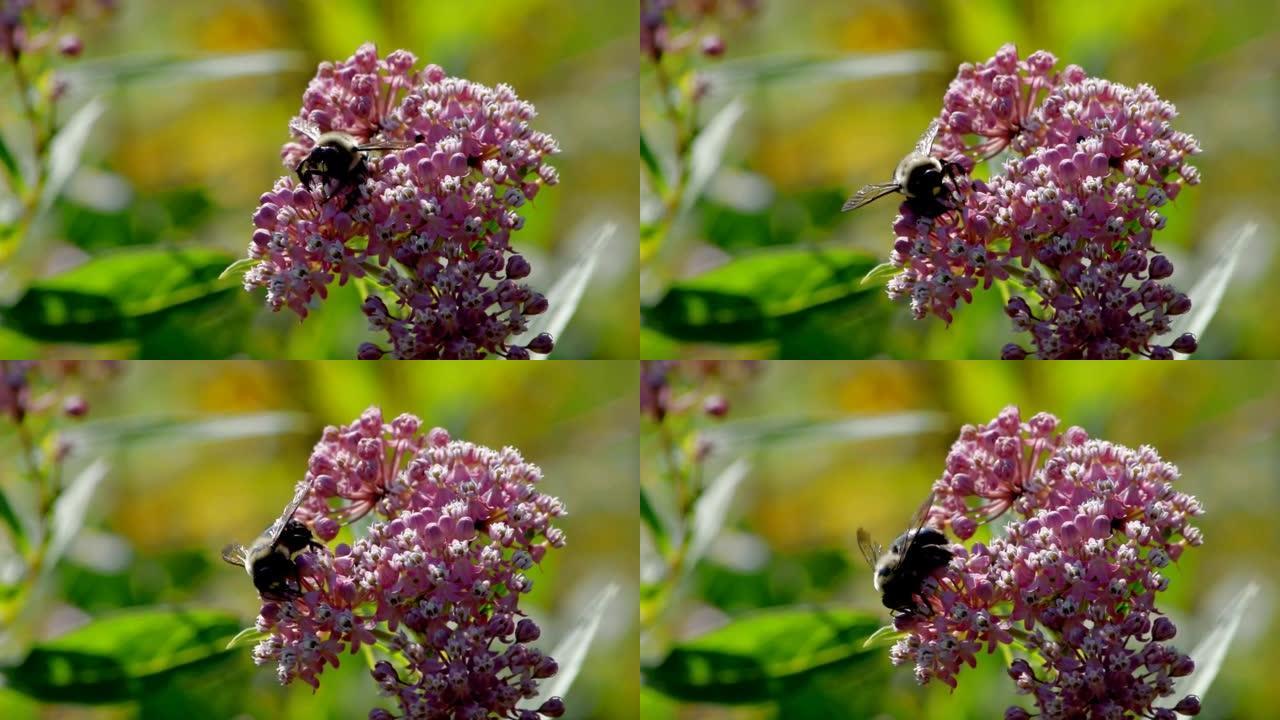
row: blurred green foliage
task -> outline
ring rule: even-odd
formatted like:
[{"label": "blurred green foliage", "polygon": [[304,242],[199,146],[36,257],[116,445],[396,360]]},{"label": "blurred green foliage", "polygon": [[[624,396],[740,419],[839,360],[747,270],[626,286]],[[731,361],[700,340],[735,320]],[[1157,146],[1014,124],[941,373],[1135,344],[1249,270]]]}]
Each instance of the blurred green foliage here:
[{"label": "blurred green foliage", "polygon": [[[358,291],[333,285],[330,298],[301,323],[291,312],[271,313],[260,292],[244,293],[236,276],[180,286],[192,298],[151,313],[146,322],[112,315],[113,332],[90,337],[71,325],[21,338],[31,324],[46,325],[49,318],[28,316],[26,291],[78,267],[112,285],[153,280],[147,272],[95,265],[131,251],[161,263],[174,248],[215,253],[224,267],[245,253],[257,200],[285,171],[279,159],[287,128],[318,61],[346,59],[361,43],[373,40],[384,53],[402,47],[449,72],[490,85],[506,82],[540,111],[535,125],[558,139],[563,152],[554,159],[562,184],[526,207],[526,226],[513,240],[535,269],[528,282],[544,292],[586,253],[602,224],[618,226],[554,355],[559,358],[634,358],[639,324],[634,252],[637,212],[634,180],[636,121],[635,11],[623,4],[573,0],[497,0],[485,3],[423,3],[412,0],[292,1],[223,0],[199,4],[128,0],[109,21],[85,30],[85,56],[64,66],[71,94],[61,102],[60,121],[89,130],[63,154],[65,189],[0,270],[0,302],[9,330],[0,331],[0,356],[21,357],[51,353],[115,357],[181,357],[352,358],[359,343],[370,338]],[[11,147],[19,140],[17,107],[0,102],[0,124]],[[0,73],[0,93],[12,94],[10,78]],[[42,350],[31,339],[60,344]],[[80,108],[103,109],[100,118]]]},{"label": "blurred green foliage", "polygon": [[[882,626],[890,621],[854,541],[859,526],[884,543],[899,534],[943,468],[948,448],[963,424],[987,422],[1009,403],[1020,406],[1024,418],[1043,410],[1096,436],[1133,447],[1148,444],[1180,469],[1179,489],[1199,497],[1208,511],[1198,522],[1207,540],[1169,569],[1170,586],[1159,605],[1179,626],[1177,646],[1188,651],[1212,629],[1219,613],[1251,579],[1262,584],[1205,700],[1201,718],[1267,717],[1280,697],[1268,674],[1280,656],[1271,638],[1280,619],[1275,580],[1280,563],[1272,549],[1280,536],[1274,517],[1280,502],[1280,366],[1270,362],[1081,364],[972,362],[770,362],[754,382],[724,391],[732,410],[722,423],[705,432],[713,447],[706,461],[709,476],[726,466],[748,463],[751,469],[739,486],[722,529],[700,562],[641,638],[644,717],[650,720],[793,718],[996,718],[1017,699],[1002,655],[979,654],[977,669],[962,668],[955,692],[938,682],[920,688],[909,667],[892,667],[883,641],[864,649],[858,625],[865,617]],[[645,422],[641,439],[641,482],[646,491],[665,482],[661,434]],[[774,623],[805,623],[816,625],[771,641]],[[858,638],[844,645],[827,642],[842,626]],[[734,685],[745,678],[754,679],[749,690]]]},{"label": "blurred green foliage", "polygon": [[[0,718],[199,718],[342,719],[366,716],[370,708],[383,704],[363,655],[342,654],[340,668],[325,670],[317,693],[301,682],[281,688],[271,667],[254,667],[250,644],[224,648],[239,628],[251,627],[260,602],[244,571],[217,558],[223,543],[250,540],[280,511],[325,424],[347,424],[374,403],[390,418],[407,411],[450,431],[452,436],[497,448],[510,444],[544,471],[543,488],[564,501],[570,513],[561,524],[569,544],[532,571],[533,587],[526,610],[544,627],[538,645],[548,651],[579,626],[584,614],[606,585],[617,582],[620,591],[608,605],[579,675],[566,697],[567,718],[637,718],[639,673],[636,625],[636,367],[634,362],[487,364],[448,362],[381,365],[353,361],[317,363],[225,361],[206,363],[127,363],[119,377],[86,393],[91,408],[87,419],[64,432],[74,449],[69,468],[103,460],[109,469],[90,502],[86,525],[14,628],[0,628],[0,651],[10,688],[0,687]],[[0,425],[0,448],[9,453],[15,443],[9,424]],[[98,678],[97,685],[76,684],[74,693],[64,689],[70,679]],[[0,468],[5,494],[20,481]]]},{"label": "blurred green foliage", "polygon": [[[999,292],[978,293],[973,307],[961,307],[950,327],[934,317],[919,321],[883,294],[884,281],[844,286],[851,308],[813,304],[778,328],[759,323],[764,342],[699,323],[700,343],[674,331],[648,311],[716,267],[725,275],[769,252],[780,263],[818,262],[829,248],[862,253],[871,265],[888,259],[896,204],[888,199],[847,215],[840,212],[842,201],[864,184],[884,181],[937,110],[958,63],[984,61],[1008,41],[1025,53],[1043,48],[1091,73],[1131,86],[1146,82],[1180,110],[1175,126],[1197,137],[1205,151],[1194,160],[1204,179],[1164,209],[1168,223],[1155,242],[1176,264],[1173,282],[1185,292],[1211,268],[1239,227],[1252,220],[1261,227],[1246,247],[1216,316],[1201,339],[1197,358],[1271,358],[1280,354],[1271,308],[1280,300],[1280,289],[1265,279],[1280,270],[1274,247],[1276,215],[1270,197],[1280,177],[1280,166],[1267,160],[1279,152],[1276,72],[1280,10],[1276,3],[1168,1],[1029,3],[1006,0],[812,0],[796,3],[764,1],[761,15],[728,31],[724,60],[699,59],[695,65],[709,89],[698,115],[708,127],[726,111],[746,107],[711,161],[719,168],[696,203],[666,232],[645,234],[659,216],[654,202],[642,200],[644,269],[641,292],[646,311],[642,357],[812,357],[815,344],[826,358],[996,358],[1005,343],[1018,339],[1001,309]],[[641,126],[654,168],[671,167],[671,137],[650,62],[641,61]],[[761,291],[738,288],[721,300],[733,304]],[[643,175],[642,186],[650,197],[661,188]],[[801,285],[790,298],[806,304],[808,290]]]}]

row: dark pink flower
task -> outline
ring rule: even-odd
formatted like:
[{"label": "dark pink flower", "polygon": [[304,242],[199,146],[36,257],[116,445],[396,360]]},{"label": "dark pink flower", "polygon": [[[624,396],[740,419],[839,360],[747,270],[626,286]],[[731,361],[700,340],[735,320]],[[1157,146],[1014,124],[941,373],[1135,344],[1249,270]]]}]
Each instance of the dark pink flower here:
[{"label": "dark pink flower", "polygon": [[537,682],[556,673],[556,662],[530,645],[541,634],[537,624],[520,610],[520,600],[534,585],[527,573],[550,549],[564,546],[563,533],[551,523],[566,512],[560,500],[534,489],[542,474],[510,447],[498,451],[453,439],[439,427],[424,433],[420,419],[405,414],[386,424],[375,407],[348,426],[327,428],[310,461],[308,476],[313,491],[297,514],[324,540],[335,537],[338,520],[346,522],[372,511],[379,517],[354,543],[299,556],[303,594],[288,602],[265,602],[257,626],[271,635],[254,650],[258,664],[274,663],[282,683],[300,679],[316,688],[325,665],[337,666],[340,654],[369,644],[403,659],[398,662],[378,662],[371,674],[408,718],[516,718],[557,717],[555,703],[538,710],[519,710],[517,704],[537,695]]},{"label": "dark pink flower", "polygon": [[[963,539],[972,535],[975,527],[1011,510],[1015,516],[989,544],[957,545],[953,562],[930,579],[926,592],[934,612],[898,616],[896,625],[909,634],[890,651],[894,664],[914,664],[916,677],[922,683],[937,679],[955,688],[962,664],[976,665],[976,654],[1018,641],[1034,649],[1042,660],[1037,668],[1025,659],[1015,660],[1008,670],[1020,693],[1029,694],[1041,716],[1049,719],[1142,717],[1200,709],[1197,697],[1182,698],[1171,711],[1154,706],[1173,693],[1172,680],[1195,669],[1189,657],[1168,643],[1178,630],[1155,606],[1156,595],[1169,585],[1161,570],[1204,539],[1189,520],[1204,512],[1196,498],[1173,489],[1179,471],[1149,447],[1134,449],[1091,438],[1079,427],[1060,430],[1057,418],[1042,412],[1024,423],[1012,406],[987,425],[964,427],[934,488],[933,522],[949,527]],[[1022,708],[1010,708],[1005,717],[1029,717]]]},{"label": "dark pink flower", "polygon": [[268,305],[277,310],[287,306],[305,319],[314,297],[325,298],[328,284],[366,276],[380,289],[362,306],[372,328],[386,334],[388,346],[362,345],[361,358],[387,354],[397,358],[480,358],[492,354],[515,358],[551,351],[551,337],[523,346],[510,344],[510,338],[527,330],[529,317],[547,311],[546,298],[518,280],[530,274],[529,263],[511,248],[511,234],[524,226],[518,210],[559,177],[545,159],[559,150],[552,137],[532,129],[535,109],[505,84],[492,88],[447,74],[435,64],[415,71],[416,57],[400,49],[380,59],[370,43],[342,64],[322,63],[304,95],[302,109],[291,128],[295,138],[282,149],[284,164],[292,172],[311,153],[315,142],[306,129],[346,132],[361,142],[403,143],[408,146],[367,156],[368,178],[355,189],[302,187],[293,176],[282,177],[261,199],[248,256],[261,261],[245,275],[245,288],[266,287]]}]

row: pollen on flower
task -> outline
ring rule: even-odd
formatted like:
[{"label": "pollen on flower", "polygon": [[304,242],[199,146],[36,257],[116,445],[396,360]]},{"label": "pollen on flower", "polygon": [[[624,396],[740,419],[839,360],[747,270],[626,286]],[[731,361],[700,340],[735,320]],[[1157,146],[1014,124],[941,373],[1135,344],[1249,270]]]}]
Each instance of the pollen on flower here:
[{"label": "pollen on flower", "polygon": [[[274,664],[282,684],[300,680],[317,688],[325,665],[337,667],[341,653],[372,645],[404,660],[396,663],[380,661],[371,674],[384,693],[395,697],[404,718],[518,718],[558,717],[564,705],[550,702],[537,709],[519,709],[518,702],[536,695],[538,682],[555,674],[556,662],[530,645],[541,632],[520,608],[520,597],[532,585],[523,572],[542,560],[549,548],[563,546],[563,533],[551,523],[566,512],[560,501],[535,489],[542,473],[511,448],[495,450],[452,438],[441,428],[425,430],[419,418],[404,414],[387,423],[378,408],[371,408],[348,426],[326,428],[310,459],[307,474],[314,490],[295,516],[315,527],[325,521],[347,523],[372,512],[377,518],[354,543],[299,556],[302,595],[285,601],[264,603],[257,627],[270,634],[254,650],[255,663]],[[376,708],[369,717],[397,717]]]},{"label": "pollen on flower", "polygon": [[557,174],[545,161],[559,150],[554,138],[528,127],[535,109],[504,84],[493,88],[449,75],[433,64],[414,72],[415,56],[401,49],[379,60],[373,44],[366,44],[344,63],[322,63],[303,96],[303,106],[291,127],[293,138],[282,150],[283,163],[292,174],[315,148],[315,140],[304,128],[347,133],[360,142],[393,146],[364,153],[365,175],[348,191],[303,186],[289,174],[261,197],[248,256],[259,261],[244,277],[245,289],[266,288],[266,304],[275,311],[287,307],[306,319],[316,297],[326,298],[328,285],[368,276],[381,291],[362,306],[371,329],[386,334],[385,345],[363,343],[358,353],[361,358],[466,359],[496,355],[518,360],[553,350],[551,336],[521,346],[510,339],[528,329],[528,319],[547,310],[546,298],[518,279],[504,271],[515,257],[510,235],[524,224],[515,210],[534,200],[542,187],[556,184]]},{"label": "pollen on flower", "polygon": [[1172,330],[1172,319],[1191,310],[1189,297],[1164,281],[1174,268],[1154,247],[1154,234],[1165,227],[1165,217],[1155,210],[1176,199],[1183,186],[1198,183],[1199,173],[1186,161],[1201,149],[1195,139],[1169,125],[1177,110],[1145,84],[1132,88],[1088,75],[1074,65],[1057,72],[1055,57],[1041,50],[1020,61],[1015,47],[1008,44],[986,63],[962,65],[944,98],[933,153],[967,169],[1003,151],[1010,153],[1002,172],[985,181],[970,177],[955,179],[956,207],[935,219],[916,217],[905,202],[894,226],[896,238],[890,261],[901,270],[886,286],[889,296],[908,301],[917,320],[933,314],[950,324],[958,304],[972,302],[974,289],[1002,281],[1018,282],[1034,302],[1015,295],[1006,308],[1016,330],[1031,333],[1031,349],[1012,343],[1001,352],[1006,360],[1029,357],[1117,359],[1140,355],[1159,360],[1196,350],[1195,336],[1184,334],[1164,344],[1158,339]]},{"label": "pollen on flower", "polygon": [[[1168,717],[1200,711],[1196,695],[1175,699],[1171,679],[1193,672],[1194,662],[1170,643],[1178,628],[1156,608],[1156,596],[1169,582],[1158,571],[1203,539],[1190,520],[1204,512],[1196,499],[1173,488],[1178,471],[1148,446],[1133,449],[1091,437],[1080,427],[1061,428],[1057,418],[1044,412],[1024,421],[1017,407],[1008,407],[987,425],[964,425],[948,456],[942,476],[934,485],[933,523],[972,535],[974,526],[1010,512],[1013,516],[990,542],[956,547],[956,558],[936,576],[936,614],[900,616],[897,625],[908,633],[889,653],[893,664],[913,663],[918,682],[938,680],[955,688],[962,664],[975,665],[978,651],[1013,645],[1015,634],[1043,660],[1039,668],[1019,657],[1008,669],[1019,693],[1030,695],[1041,718],[1061,719],[1081,717],[1080,708],[1093,708],[1088,717]],[[1024,708],[1010,707],[1005,718],[1032,718]]]}]

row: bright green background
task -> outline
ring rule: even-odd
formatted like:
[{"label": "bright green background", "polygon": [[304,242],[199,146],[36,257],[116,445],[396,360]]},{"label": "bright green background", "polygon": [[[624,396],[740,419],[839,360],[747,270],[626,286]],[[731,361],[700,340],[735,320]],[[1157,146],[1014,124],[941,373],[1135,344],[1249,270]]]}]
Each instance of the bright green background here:
[{"label": "bright green background", "polygon": [[[722,447],[709,461],[707,478],[737,459],[748,459],[752,468],[734,496],[727,523],[689,583],[657,628],[642,639],[643,665],[654,667],[670,649],[766,608],[817,606],[840,611],[862,611],[889,622],[854,540],[859,526],[885,545],[900,533],[942,470],[947,452],[963,423],[988,423],[1007,403],[1020,406],[1024,420],[1040,410],[1056,414],[1065,426],[1081,425],[1093,436],[1135,447],[1148,443],[1182,471],[1177,487],[1200,498],[1208,513],[1197,521],[1206,539],[1165,572],[1172,583],[1159,604],[1178,624],[1177,646],[1188,651],[1208,631],[1219,611],[1252,578],[1262,585],[1206,698],[1201,718],[1269,717],[1280,698],[1271,676],[1280,654],[1272,639],[1278,618],[1275,579],[1280,568],[1274,548],[1280,537],[1274,518],[1280,505],[1280,367],[1273,363],[1010,364],[996,362],[769,363],[756,381],[728,394],[733,410],[717,431],[734,438],[738,428],[762,421],[803,424],[907,412],[934,413],[935,429],[863,442],[845,437],[817,439],[814,426],[760,442],[754,447]],[[917,718],[998,719],[1016,698],[1001,657],[979,653],[977,669],[962,668],[954,694],[941,682],[918,688],[909,667],[891,667],[886,647],[810,677],[790,690],[753,705],[679,705],[648,688],[641,694],[646,720],[809,717],[908,720]],[[642,434],[642,483],[655,483],[661,464],[651,422]]]},{"label": "bright green background", "polygon": [[[129,440],[81,448],[74,462],[103,458],[111,467],[90,509],[86,530],[56,572],[56,585],[33,616],[33,632],[51,638],[87,621],[126,607],[163,605],[230,612],[251,626],[260,604],[243,570],[223,563],[217,555],[224,543],[255,538],[286,502],[324,425],[351,423],[369,404],[379,404],[388,420],[405,411],[420,416],[426,427],[443,426],[456,438],[494,447],[514,446],[544,471],[543,490],[561,498],[570,512],[561,524],[568,542],[531,573],[534,584],[526,609],[544,629],[538,645],[548,651],[577,624],[587,605],[610,581],[620,585],[566,701],[571,718],[635,718],[639,675],[636,630],[636,364],[631,362],[489,364],[411,363],[378,366],[354,361],[321,363],[131,363],[112,385],[88,394],[92,410],[83,431],[96,434],[150,421],[153,430],[130,433]],[[340,670],[325,668],[318,693],[300,682],[281,688],[272,667],[254,667],[250,647],[242,647],[209,669],[181,673],[168,685],[167,695],[139,715],[138,705],[36,708],[0,689],[0,718],[160,718],[361,719],[380,700],[362,656],[342,654]],[[267,411],[299,413],[297,432],[241,439],[196,439],[185,422]],[[13,447],[11,425],[0,424],[0,447]],[[5,468],[6,485],[15,480]]]},{"label": "bright green background", "polygon": [[[1054,52],[1062,64],[1077,63],[1089,73],[1132,86],[1146,82],[1179,108],[1175,128],[1195,135],[1205,151],[1194,159],[1204,179],[1163,209],[1169,225],[1155,237],[1178,268],[1173,280],[1184,292],[1218,256],[1221,246],[1248,219],[1260,224],[1221,306],[1202,338],[1197,358],[1270,358],[1280,356],[1273,306],[1280,302],[1280,285],[1270,281],[1280,268],[1274,252],[1275,191],[1280,150],[1274,47],[1280,44],[1278,4],[1246,0],[1083,0],[1079,2],[1018,2],[1014,0],[762,2],[763,14],[727,32],[725,60],[698,62],[713,88],[699,116],[706,122],[734,97],[742,98],[746,112],[732,128],[721,171],[701,200],[676,228],[642,279],[643,305],[654,306],[674,284],[689,283],[698,291],[736,290],[752,273],[693,281],[730,260],[765,250],[797,252],[809,259],[809,275],[786,275],[775,282],[763,281],[755,297],[787,297],[803,308],[775,326],[744,333],[741,328],[698,328],[683,333],[660,322],[671,317],[650,316],[641,343],[643,356],[998,358],[1002,345],[1020,339],[1002,313],[998,292],[979,293],[973,306],[960,306],[949,330],[940,319],[912,320],[906,303],[891,303],[883,292],[883,278],[865,293],[856,283],[867,267],[886,260],[897,206],[891,198],[843,215],[840,204],[861,185],[884,181],[938,109],[959,62],[985,62],[1005,42],[1015,42],[1023,56],[1041,48]],[[821,61],[924,51],[892,62],[925,68],[850,79],[848,70],[802,62],[779,71],[785,59]],[[667,150],[651,68],[642,66],[642,126],[653,147]],[[787,271],[756,268],[755,278],[776,279]],[[830,302],[830,285],[844,285],[844,301]],[[843,256],[850,251],[867,253],[865,266]]]},{"label": "bright green background", "polygon": [[[113,20],[85,31],[85,58],[65,64],[72,72],[113,67],[107,81],[82,88],[59,113],[63,120],[92,93],[104,91],[107,110],[94,127],[80,175],[0,279],[0,305],[11,305],[31,282],[125,247],[197,247],[219,251],[222,266],[245,254],[258,197],[285,173],[278,154],[318,61],[347,59],[362,42],[374,41],[383,54],[402,47],[450,72],[488,85],[508,83],[540,112],[534,126],[557,137],[563,152],[552,160],[562,180],[525,208],[526,226],[512,241],[535,267],[530,282],[543,292],[585,253],[598,227],[607,221],[619,225],[575,316],[557,342],[557,358],[634,358],[638,329],[635,235],[636,101],[635,10],[624,4],[577,0],[496,0],[480,3],[353,0],[176,2],[127,0]],[[115,357],[176,357],[353,358],[359,342],[373,338],[353,287],[331,287],[331,296],[301,324],[292,312],[271,313],[260,289],[245,294],[234,277],[206,302],[176,310],[124,333],[122,340],[73,351]],[[229,80],[166,75],[170,60],[259,51],[290,51],[267,61],[275,70],[250,74],[246,64],[231,63]],[[7,67],[0,70],[0,127],[18,126]],[[0,332],[0,355],[31,354],[36,349]],[[119,62],[138,65],[119,75]]]}]

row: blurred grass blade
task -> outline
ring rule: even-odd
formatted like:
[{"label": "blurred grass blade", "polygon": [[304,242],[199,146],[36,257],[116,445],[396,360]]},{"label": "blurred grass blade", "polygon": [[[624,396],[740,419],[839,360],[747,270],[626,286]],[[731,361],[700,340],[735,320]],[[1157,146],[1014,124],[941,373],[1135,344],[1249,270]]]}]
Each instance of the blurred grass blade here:
[{"label": "blurred grass blade", "polygon": [[714,115],[700,131],[691,145],[689,163],[689,174],[681,204],[681,211],[687,210],[695,204],[716,172],[720,168],[727,145],[735,126],[745,112],[746,105],[741,98],[735,98]]},{"label": "blurred grass blade", "polygon": [[945,416],[937,412],[920,411],[868,416],[851,416],[834,420],[824,420],[777,418],[763,418],[734,421],[706,430],[707,439],[717,445],[740,450],[763,446],[811,442],[844,442],[913,435],[937,431],[943,427]]},{"label": "blurred grass blade", "polygon": [[148,327],[165,323],[167,313],[225,294],[239,286],[216,278],[231,260],[224,252],[207,249],[176,250],[156,247],[141,247],[117,251],[96,257],[70,270],[32,283],[16,304],[4,312],[4,324],[30,338],[45,341],[87,343],[137,339]]},{"label": "blurred grass blade", "polygon": [[806,684],[815,673],[863,661],[879,661],[887,669],[889,664],[877,649],[864,648],[864,640],[876,633],[882,622],[880,618],[858,611],[801,607],[782,607],[753,612],[735,619],[725,626],[694,639],[676,645],[659,665],[644,670],[645,683],[668,696],[687,701],[731,704],[764,702],[780,698]]},{"label": "blurred grass blade", "polygon": [[85,147],[91,135],[92,128],[105,110],[106,106],[101,97],[95,97],[77,110],[59,130],[52,140],[49,147],[48,166],[45,183],[41,196],[39,208],[41,212],[47,210],[58,197],[78,167]]},{"label": "blurred grass blade", "polygon": [[144,445],[150,443],[207,442],[304,432],[310,425],[308,415],[300,412],[260,412],[185,419],[168,416],[132,416],[87,422],[66,432],[70,440],[78,446],[112,448],[128,445]]},{"label": "blurred grass blade", "polygon": [[552,697],[565,697],[583,666],[592,642],[607,611],[610,604],[620,589],[616,583],[609,583],[596,595],[572,629],[555,647],[550,654],[558,663],[559,669],[549,682],[544,683],[538,695],[530,704],[534,709]]},{"label": "blurred grass blade", "polygon": [[[1205,272],[1188,293],[1192,301],[1191,311],[1184,316],[1175,318],[1169,337],[1173,339],[1186,332],[1192,333],[1199,341],[1218,308],[1244,248],[1257,230],[1257,223],[1249,222],[1242,225],[1232,240],[1226,245],[1216,261]],[[1178,359],[1186,359],[1185,355],[1177,354]]]},{"label": "blurred grass blade", "polygon": [[267,75],[304,69],[304,54],[294,51],[263,51],[237,54],[220,54],[197,58],[188,58],[165,55],[128,55],[82,62],[65,71],[74,84],[97,86],[119,86],[151,82],[182,82],[221,79],[257,75]]},{"label": "blurred grass blade", "polygon": [[810,312],[859,303],[882,295],[877,288],[861,286],[860,281],[877,263],[875,258],[861,251],[787,247],[756,251],[736,257],[724,265],[692,278],[672,283],[663,298],[643,312],[646,325],[674,339],[701,342],[739,343],[773,340],[786,329],[797,324]]},{"label": "blurred grass blade", "polygon": [[686,575],[692,571],[720,532],[726,520],[734,496],[738,487],[748,474],[751,465],[745,460],[739,459],[724,470],[706,487],[694,506],[691,535],[683,562],[683,571]]},{"label": "blurred grass blade", "polygon": [[[549,308],[547,312],[532,319],[527,330],[520,337],[519,343],[526,343],[542,332],[549,333],[553,338],[558,340],[574,314],[601,258],[617,228],[614,223],[607,223],[598,230],[595,238],[590,242],[582,257],[563,273],[547,293]],[[535,356],[542,360],[547,356]]]},{"label": "blurred grass blade", "polygon": [[52,571],[75,537],[82,528],[94,494],[101,482],[106,476],[108,467],[105,461],[99,459],[80,472],[61,493],[54,505],[49,542],[44,555],[42,570],[45,574]]},{"label": "blurred grass blade", "polygon": [[[0,519],[8,529],[19,554],[24,554],[29,545],[24,524],[17,514],[17,510],[10,502],[5,487],[0,484]],[[0,579],[0,585],[4,581]]]},{"label": "blurred grass blade", "polygon": [[914,74],[942,69],[943,63],[942,53],[919,50],[906,50],[879,54],[852,54],[837,58],[772,54],[727,61],[708,72],[712,85],[718,87],[737,87],[753,85],[791,82],[846,81]]},{"label": "blurred grass blade", "polygon": [[666,554],[670,549],[670,540],[666,525],[654,504],[647,489],[642,483],[640,490],[640,516],[645,525],[649,528],[655,544],[660,552]]},{"label": "blurred grass blade", "polygon": [[1176,680],[1175,693],[1176,699],[1192,693],[1203,699],[1219,671],[1235,634],[1246,614],[1249,605],[1259,590],[1259,585],[1251,580],[1234,598],[1223,611],[1208,634],[1189,653],[1196,667],[1191,675]]},{"label": "blurred grass blade", "polygon": [[35,645],[21,664],[2,671],[11,688],[31,697],[48,702],[74,702],[82,704],[116,703],[138,698],[163,687],[177,670],[229,653],[225,648],[228,639],[236,634],[239,624],[232,615],[212,610],[187,610],[151,607],[131,610],[93,621],[60,637]]}]

